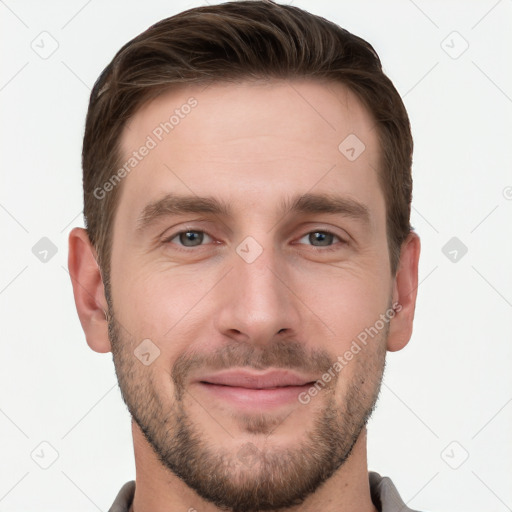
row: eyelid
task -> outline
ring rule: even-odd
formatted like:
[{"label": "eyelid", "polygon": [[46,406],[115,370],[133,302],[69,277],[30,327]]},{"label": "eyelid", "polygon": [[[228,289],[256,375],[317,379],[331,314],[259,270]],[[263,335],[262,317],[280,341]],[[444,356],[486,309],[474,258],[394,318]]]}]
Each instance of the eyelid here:
[{"label": "eyelid", "polygon": [[318,232],[330,234],[338,238],[342,242],[348,244],[352,238],[346,231],[341,229],[337,230],[335,228],[316,225],[302,232],[304,233],[298,238],[296,240],[300,239],[309,234]]},{"label": "eyelid", "polygon": [[[216,239],[211,235],[204,229],[197,229],[190,227],[185,227],[167,236],[163,239],[163,243],[169,243],[181,234],[189,232],[197,232],[202,233],[208,237],[213,241]],[[192,249],[196,247],[201,247],[206,244],[202,244],[195,246],[185,246],[181,244],[175,244],[181,248],[188,249]]]},{"label": "eyelid", "polygon": [[[310,234],[318,232],[329,234],[337,238],[340,241],[327,246],[315,246],[311,244],[299,244],[302,245],[309,245],[309,246],[319,250],[327,250],[334,247],[338,243],[345,245],[349,244],[350,236],[347,234],[343,236],[337,233],[333,229],[320,227],[312,228],[304,232],[297,238],[294,239],[298,241]],[[164,237],[162,243],[169,243],[181,234],[188,232],[199,232],[203,233],[213,241],[218,243],[213,235],[210,234],[207,230],[193,226],[186,226],[176,231],[175,231],[169,235]],[[180,244],[176,244],[179,248],[184,250],[195,249],[207,245],[203,243],[196,246],[185,246]]]},{"label": "eyelid", "polygon": [[307,232],[298,239],[299,240],[311,234],[316,233],[322,233],[330,235],[337,238],[337,239],[342,242],[346,242],[345,241],[342,237],[331,231],[325,230],[316,229],[316,230],[309,231]]}]

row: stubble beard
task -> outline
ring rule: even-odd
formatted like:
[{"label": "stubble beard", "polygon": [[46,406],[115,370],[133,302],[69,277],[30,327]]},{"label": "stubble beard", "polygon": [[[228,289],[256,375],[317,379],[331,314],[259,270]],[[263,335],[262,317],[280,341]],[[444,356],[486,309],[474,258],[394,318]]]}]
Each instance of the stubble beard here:
[{"label": "stubble beard", "polygon": [[[203,359],[178,358],[182,366],[174,365],[171,376],[174,383],[174,402],[164,401],[159,394],[149,367],[143,366],[133,353],[136,343],[123,335],[110,307],[109,334],[115,368],[122,396],[132,417],[163,466],[181,479],[202,498],[220,508],[234,512],[277,511],[301,504],[337,471],[347,461],[358,438],[375,408],[385,367],[385,347],[389,326],[376,338],[371,341],[374,345],[372,358],[356,356],[351,363],[359,365],[352,382],[346,384],[346,391],[337,404],[334,392],[336,379],[332,386],[321,391],[311,401],[322,400],[325,405],[317,409],[312,428],[301,435],[303,439],[293,448],[279,448],[271,443],[273,433],[278,429],[283,419],[272,415],[237,415],[239,430],[257,440],[264,436],[269,443],[240,443],[232,451],[215,446],[205,429],[191,419],[186,406],[187,400],[193,400],[184,386],[185,374],[195,365],[200,365]],[[252,348],[244,347],[243,354],[236,349],[223,353],[222,361],[252,361],[246,365],[265,367],[280,360],[276,366],[297,368],[296,362],[303,357],[302,345],[291,342],[269,346],[269,351],[259,352],[256,362]],[[322,352],[316,360],[320,366],[326,364],[326,354]],[[304,408],[303,414],[307,415],[308,405],[297,405]],[[303,365],[312,365],[303,358]]]}]

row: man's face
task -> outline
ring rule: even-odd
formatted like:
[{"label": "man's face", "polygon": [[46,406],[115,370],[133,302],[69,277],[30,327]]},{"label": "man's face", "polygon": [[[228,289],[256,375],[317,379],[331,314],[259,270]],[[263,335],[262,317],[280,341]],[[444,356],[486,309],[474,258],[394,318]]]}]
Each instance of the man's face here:
[{"label": "man's face", "polygon": [[[192,87],[167,93],[138,110],[123,133],[122,144],[126,160],[143,145],[150,148],[124,180],[113,228],[109,330],[116,370],[124,399],[136,423],[162,463],[208,501],[237,510],[273,509],[299,503],[339,468],[348,457],[375,404],[384,367],[388,322],[377,321],[390,311],[393,280],[390,272],[386,230],[385,202],[377,177],[379,146],[372,118],[344,86],[310,81],[272,82],[256,84],[215,84],[206,88]],[[352,344],[362,332],[377,325],[366,343]],[[160,126],[178,109],[169,134]],[[148,206],[172,194],[175,203]],[[344,355],[352,349],[353,359]]]}]

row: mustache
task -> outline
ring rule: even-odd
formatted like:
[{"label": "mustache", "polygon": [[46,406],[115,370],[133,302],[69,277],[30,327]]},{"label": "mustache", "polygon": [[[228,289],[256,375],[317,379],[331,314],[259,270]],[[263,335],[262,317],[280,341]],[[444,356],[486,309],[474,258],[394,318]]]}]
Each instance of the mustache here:
[{"label": "mustache", "polygon": [[[235,367],[243,367],[262,370],[272,367],[300,371],[307,373],[315,374],[319,377],[331,367],[336,358],[324,350],[316,349],[306,350],[304,344],[291,340],[277,340],[276,342],[263,346],[256,346],[246,342],[238,342],[224,345],[209,353],[201,353],[196,350],[183,353],[174,362],[171,374],[175,387],[177,400],[182,399],[188,375],[196,369],[223,370]],[[338,375],[329,384],[335,385]]]}]

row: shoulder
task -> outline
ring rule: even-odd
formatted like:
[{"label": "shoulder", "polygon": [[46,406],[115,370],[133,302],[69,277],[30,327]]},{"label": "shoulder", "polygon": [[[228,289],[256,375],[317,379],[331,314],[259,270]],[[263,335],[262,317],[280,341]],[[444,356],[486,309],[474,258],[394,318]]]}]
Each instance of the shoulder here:
[{"label": "shoulder", "polygon": [[133,500],[134,495],[135,491],[135,481],[133,480],[124,484],[118,493],[113,503],[107,512],[128,512]]},{"label": "shoulder", "polygon": [[419,512],[412,509],[408,508],[402,499],[397,489],[392,481],[389,477],[383,476],[376,472],[370,470],[369,475],[371,498],[379,512]]}]

